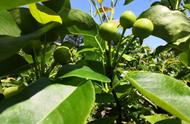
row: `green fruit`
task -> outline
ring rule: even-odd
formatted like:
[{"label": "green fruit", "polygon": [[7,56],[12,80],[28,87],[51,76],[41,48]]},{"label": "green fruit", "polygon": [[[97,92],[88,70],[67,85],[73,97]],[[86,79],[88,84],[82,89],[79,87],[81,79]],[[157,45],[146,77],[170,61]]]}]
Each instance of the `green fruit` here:
[{"label": "green fruit", "polygon": [[71,56],[72,56],[69,48],[65,46],[61,46],[55,49],[57,50],[54,51],[54,55],[53,55],[56,62],[63,65],[68,64],[71,60]]},{"label": "green fruit", "polygon": [[3,90],[3,94],[5,97],[6,98],[12,97],[14,95],[19,94],[17,93],[21,92],[22,88],[21,88],[17,86],[13,87],[10,87],[6,88]]},{"label": "green fruit", "polygon": [[100,25],[99,29],[100,35],[104,40],[109,41],[113,40],[114,39],[116,34],[117,34],[118,30],[117,29],[117,25],[116,24],[111,22],[106,22],[108,23],[104,23]]},{"label": "green fruit", "polygon": [[135,22],[137,17],[136,16],[132,11],[128,10],[128,11],[123,12],[120,18],[120,24],[123,28],[127,29],[125,28],[131,28]]},{"label": "green fruit", "polygon": [[145,18],[141,18],[137,20],[134,24],[132,30],[133,34],[141,39],[143,39],[149,36],[149,34],[150,36],[154,28],[154,26],[152,22],[153,21],[148,20],[150,19]]},{"label": "green fruit", "polygon": [[26,45],[23,49],[23,50],[26,54],[33,55],[34,55],[34,53],[37,55],[39,55],[40,51],[42,47],[41,46],[41,41],[39,40],[32,40],[34,41],[29,41],[30,43]]},{"label": "green fruit", "polygon": [[75,44],[69,41],[66,41],[62,43],[62,46],[66,46],[66,47],[70,48],[70,49],[75,47]]}]

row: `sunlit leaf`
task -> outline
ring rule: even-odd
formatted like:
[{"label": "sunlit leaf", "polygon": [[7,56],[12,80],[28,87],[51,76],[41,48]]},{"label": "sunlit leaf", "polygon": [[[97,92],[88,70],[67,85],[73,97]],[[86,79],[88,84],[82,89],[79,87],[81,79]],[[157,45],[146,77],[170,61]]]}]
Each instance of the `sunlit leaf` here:
[{"label": "sunlit leaf", "polygon": [[189,106],[190,102],[190,89],[184,82],[180,81],[168,76],[161,74],[154,73],[150,72],[137,71],[133,72],[129,72],[127,76],[126,75],[126,79],[146,97],[150,100],[155,104],[172,114],[176,116],[185,121],[190,122],[190,110]]},{"label": "sunlit leaf", "polygon": [[[0,123],[5,124],[53,124],[51,123],[57,124],[61,123],[62,124],[86,124],[87,119],[93,106],[95,99],[95,95],[93,86],[91,82],[83,80],[84,81],[78,82],[78,80],[73,80],[69,82],[65,85],[60,83],[55,83],[57,82],[52,83],[47,79],[41,79],[33,84],[28,88],[27,88],[17,95],[1,102],[0,105]],[[71,85],[68,83],[74,83],[77,85]]]},{"label": "sunlit leaf", "polygon": [[154,30],[152,34],[157,37],[161,38],[167,42],[175,42],[178,44],[182,43],[180,42],[185,42],[190,36],[190,20],[181,12],[176,10],[174,11],[171,10],[165,6],[160,5],[157,5],[153,6],[144,12],[140,15],[140,18],[148,18],[153,22],[154,26]]},{"label": "sunlit leaf", "polygon": [[35,4],[35,3],[33,4],[29,4],[29,9],[34,18],[39,22],[39,23],[44,24],[51,22],[57,22],[62,24],[62,20],[60,16],[58,15],[57,14],[57,13],[50,9],[45,6],[39,4]]},{"label": "sunlit leaf", "polygon": [[86,66],[84,66],[78,69],[72,70],[74,71],[69,72],[61,77],[64,77],[62,78],[71,77],[75,77],[84,78],[88,80],[94,80],[104,82],[110,82],[111,80],[107,77],[94,71],[90,68]]},{"label": "sunlit leaf", "polygon": [[46,0],[0,0],[0,10],[3,10],[15,8],[19,6],[21,6],[31,3],[44,1]]},{"label": "sunlit leaf", "polygon": [[20,34],[21,32],[16,23],[8,11],[3,10],[1,11],[0,12],[0,35],[5,35],[12,36],[16,37],[21,35]]}]

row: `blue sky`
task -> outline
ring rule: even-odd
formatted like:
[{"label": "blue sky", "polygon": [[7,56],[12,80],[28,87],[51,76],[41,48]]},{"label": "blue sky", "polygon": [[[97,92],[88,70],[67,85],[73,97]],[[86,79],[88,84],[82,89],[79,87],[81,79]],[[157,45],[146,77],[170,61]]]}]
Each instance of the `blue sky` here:
[{"label": "blue sky", "polygon": [[[117,0],[119,1],[117,5],[116,10],[114,17],[115,19],[119,19],[120,16],[122,12],[124,12],[126,10],[131,10],[138,16],[145,10],[149,8],[151,4],[152,3],[157,0],[135,0],[131,3],[130,4],[125,6],[123,5],[124,1],[125,0]],[[90,13],[90,9],[89,0],[71,0],[71,2],[72,8],[76,8],[84,11],[85,12]],[[144,44],[149,46],[153,49],[160,45],[165,44],[165,43],[166,42],[161,39],[157,38],[153,36],[151,36],[149,37],[144,40]],[[110,0],[104,0],[103,4],[105,5],[103,6],[109,6],[110,4]],[[95,21],[99,22],[98,20]]]}]

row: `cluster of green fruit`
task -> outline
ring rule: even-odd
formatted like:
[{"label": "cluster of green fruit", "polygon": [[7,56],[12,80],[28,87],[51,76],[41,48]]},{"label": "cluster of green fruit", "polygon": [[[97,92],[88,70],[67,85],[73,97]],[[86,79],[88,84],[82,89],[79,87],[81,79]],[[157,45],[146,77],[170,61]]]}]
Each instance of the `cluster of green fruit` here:
[{"label": "cluster of green fruit", "polygon": [[[149,19],[145,18],[144,18],[137,19],[136,15],[133,12],[129,10],[124,12],[123,12],[120,18],[120,24],[123,28],[124,29],[131,28],[132,26],[132,32],[135,36],[141,38],[139,39],[144,39],[150,35],[151,35],[152,32],[154,28],[153,24]],[[121,37],[121,36],[118,32],[117,25],[115,23],[111,22],[107,22],[102,24],[101,24],[99,28],[100,34],[103,39],[107,41],[115,40],[119,40],[117,38]]]}]

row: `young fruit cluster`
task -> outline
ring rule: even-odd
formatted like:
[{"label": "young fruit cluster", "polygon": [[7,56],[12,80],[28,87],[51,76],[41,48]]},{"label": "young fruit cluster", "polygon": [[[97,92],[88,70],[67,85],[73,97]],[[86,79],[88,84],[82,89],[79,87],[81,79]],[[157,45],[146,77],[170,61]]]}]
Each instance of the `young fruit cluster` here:
[{"label": "young fruit cluster", "polygon": [[123,12],[120,18],[120,24],[124,29],[129,28],[133,27],[132,28],[132,32],[135,36],[141,38],[139,39],[143,39],[149,36],[149,34],[150,36],[154,28],[153,24],[149,19],[145,18],[143,18],[137,19],[135,15],[132,11],[128,10],[128,11]]},{"label": "young fruit cluster", "polygon": [[[124,12],[123,12],[120,18],[120,24],[123,28],[125,31],[128,28],[132,28],[132,32],[135,36],[141,38],[139,39],[144,39],[150,35],[151,35],[152,32],[154,28],[153,24],[150,19],[144,18],[137,19],[136,15],[131,11],[129,10]],[[108,22],[101,24],[99,28],[100,35],[104,40],[109,41],[113,40],[116,41],[121,38],[121,36],[118,32],[117,27],[117,25],[111,22]]]},{"label": "young fruit cluster", "polygon": [[60,46],[59,48],[58,46],[54,52],[53,56],[56,62],[62,65],[68,64],[71,60],[71,56],[72,56],[69,48],[65,46]]}]

